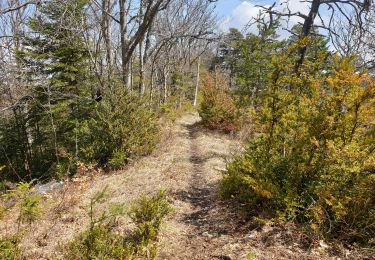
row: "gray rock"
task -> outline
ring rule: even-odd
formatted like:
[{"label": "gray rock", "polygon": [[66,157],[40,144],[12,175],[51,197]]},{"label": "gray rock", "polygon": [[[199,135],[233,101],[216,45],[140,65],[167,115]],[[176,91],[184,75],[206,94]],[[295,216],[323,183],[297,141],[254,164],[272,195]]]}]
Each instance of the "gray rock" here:
[{"label": "gray rock", "polygon": [[63,188],[64,184],[64,182],[63,181],[59,181],[53,180],[49,182],[44,184],[36,184],[35,187],[36,191],[40,194],[45,195],[53,191]]}]

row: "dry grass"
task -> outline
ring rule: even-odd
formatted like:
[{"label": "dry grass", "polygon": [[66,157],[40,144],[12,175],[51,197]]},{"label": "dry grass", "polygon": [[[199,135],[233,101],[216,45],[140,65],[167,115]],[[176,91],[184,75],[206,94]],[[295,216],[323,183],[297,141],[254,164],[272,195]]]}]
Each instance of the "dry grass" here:
[{"label": "dry grass", "polygon": [[[195,123],[199,120],[197,114],[192,113],[183,116],[170,128],[165,129],[163,141],[152,155],[143,158],[129,166],[124,170],[105,175],[101,174],[91,177],[83,176],[68,184],[62,189],[50,195],[44,200],[44,216],[27,231],[22,241],[26,259],[55,259],[61,257],[60,245],[65,244],[72,239],[88,225],[87,206],[92,195],[107,186],[110,196],[106,204],[100,205],[98,211],[103,210],[111,203],[131,203],[143,193],[147,195],[155,194],[159,189],[166,189],[172,201],[173,211],[162,228],[158,258],[163,259],[249,259],[254,256],[258,259],[323,259],[348,258],[357,254],[340,248],[336,250],[330,245],[326,248],[317,243],[306,242],[304,235],[291,227],[272,225],[257,226],[248,221],[247,217],[238,213],[230,204],[219,200],[217,184],[221,177],[221,170],[225,169],[226,160],[234,153],[241,149],[239,142],[228,136],[208,131]],[[12,232],[15,217],[10,215],[0,222],[0,234],[4,235]],[[131,229],[130,222],[125,220],[118,225],[121,233]]]}]

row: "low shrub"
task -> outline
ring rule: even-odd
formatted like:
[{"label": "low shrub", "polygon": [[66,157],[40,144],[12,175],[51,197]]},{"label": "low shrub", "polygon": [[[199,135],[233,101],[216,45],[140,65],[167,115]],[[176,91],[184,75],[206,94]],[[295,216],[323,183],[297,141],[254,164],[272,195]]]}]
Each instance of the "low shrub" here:
[{"label": "low shrub", "polygon": [[230,96],[229,91],[224,79],[219,75],[214,78],[212,75],[207,74],[203,78],[201,94],[202,92],[202,99],[199,110],[199,113],[202,119],[202,123],[208,127],[214,129],[221,130],[227,132],[231,132],[237,130],[239,127],[239,114],[234,101],[232,97]]},{"label": "low shrub", "polygon": [[95,204],[103,201],[105,197],[105,192],[98,193],[91,201],[89,213],[90,219],[90,228],[79,235],[64,248],[64,257],[67,259],[124,259],[153,258],[156,256],[156,241],[162,221],[171,210],[164,191],[161,191],[153,197],[142,196],[131,208],[128,214],[135,225],[135,229],[132,233],[123,235],[115,231],[117,221],[115,219],[124,215],[123,205],[116,205],[112,206],[109,214],[101,214],[99,218],[94,218],[94,212]]},{"label": "low shrub", "polygon": [[31,183],[19,183],[15,189],[7,191],[3,196],[8,204],[13,201],[18,210],[18,215],[17,222],[22,223],[31,224],[37,220],[41,213],[41,209],[40,205],[42,198],[35,190],[31,185]]},{"label": "low shrub", "polygon": [[169,204],[166,199],[166,195],[165,191],[160,191],[158,194],[150,198],[143,195],[141,197],[136,204],[133,205],[130,212],[130,217],[137,227],[134,234],[137,241],[141,243],[146,245],[153,241],[157,238],[163,218],[169,213],[171,209]]},{"label": "low shrub", "polygon": [[64,256],[65,259],[69,259],[73,260],[78,259],[132,259],[133,252],[131,247],[127,248],[123,244],[123,237],[120,235],[112,231],[110,225],[103,225],[95,225],[93,228],[82,233],[71,242],[70,243]]},{"label": "low shrub", "polygon": [[0,200],[0,218],[5,217],[7,211],[12,208],[16,207],[18,214],[16,221],[16,232],[11,236],[0,238],[0,259],[22,259],[22,250],[19,245],[21,239],[25,228],[24,223],[29,226],[38,219],[41,213],[41,209],[40,204],[42,198],[36,192],[32,187],[30,183],[19,183],[15,188],[11,190],[7,190],[2,196],[2,200]]},{"label": "low shrub", "polygon": [[9,260],[20,259],[22,254],[21,255],[21,251],[18,245],[18,238],[14,237],[6,237],[4,238],[0,238],[0,259],[7,260]]},{"label": "low shrub", "polygon": [[124,162],[125,163],[127,159],[125,153],[120,151],[121,152],[114,152],[111,157],[108,161],[108,166],[112,169],[118,169],[124,166]]},{"label": "low shrub", "polygon": [[36,105],[30,107],[35,110],[28,111],[29,115],[21,110],[16,118],[10,117],[0,123],[0,146],[4,148],[0,152],[0,165],[6,166],[2,171],[2,179],[16,181],[38,179],[44,180],[52,178],[62,178],[76,173],[76,162],[80,162],[102,166],[109,166],[116,169],[120,168],[134,158],[150,153],[156,145],[158,136],[157,114],[153,112],[149,105],[136,94],[114,86],[114,90],[103,90],[104,98],[99,102],[85,99],[65,102],[55,106],[52,112],[53,121],[50,114]]}]

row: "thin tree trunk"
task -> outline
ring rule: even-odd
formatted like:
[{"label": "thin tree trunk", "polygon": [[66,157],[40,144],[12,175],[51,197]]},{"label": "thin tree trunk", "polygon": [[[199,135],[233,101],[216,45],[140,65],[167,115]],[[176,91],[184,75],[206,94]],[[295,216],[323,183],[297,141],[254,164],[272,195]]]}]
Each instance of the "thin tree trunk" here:
[{"label": "thin tree trunk", "polygon": [[[309,35],[314,23],[315,18],[319,10],[320,4],[321,4],[321,0],[313,0],[312,2],[310,11],[307,17],[304,22],[302,30],[301,38],[307,37]],[[301,47],[300,47],[298,51],[299,55],[299,59],[297,61],[295,66],[294,71],[298,73],[299,68],[301,67],[304,61],[305,55],[307,50],[307,46],[305,45]]]},{"label": "thin tree trunk", "polygon": [[129,62],[127,59],[127,44],[128,40],[127,29],[127,13],[126,9],[127,1],[125,0],[119,0],[120,18],[120,30],[121,50],[122,71],[122,76],[123,84],[129,88],[129,73],[130,71],[129,66]]},{"label": "thin tree trunk", "polygon": [[54,118],[52,110],[51,94],[51,90],[49,85],[47,90],[48,92],[48,112],[50,119],[51,125],[53,132],[53,138],[55,153],[56,160],[59,165],[59,158],[57,142],[57,131],[56,126],[54,122]]},{"label": "thin tree trunk", "polygon": [[[143,43],[144,39],[143,36],[139,43],[139,84],[139,92],[141,96],[143,96],[145,91],[144,80],[144,65],[143,54],[144,56]],[[140,0],[140,5],[139,14],[140,18],[139,23],[141,26],[141,20],[143,17],[143,0]]]},{"label": "thin tree trunk", "polygon": [[165,67],[163,72],[164,76],[163,94],[163,103],[166,103],[167,99],[167,91],[168,93],[167,86],[167,81],[169,72],[167,68]]},{"label": "thin tree trunk", "polygon": [[153,98],[154,82],[154,77],[155,77],[154,73],[155,75],[154,71],[154,67],[152,67],[151,73],[151,77],[150,92],[150,103],[152,104]]},{"label": "thin tree trunk", "polygon": [[111,21],[107,13],[111,13],[111,0],[103,0],[102,3],[102,32],[106,50],[106,64],[108,69],[107,74],[107,78],[108,82],[110,81],[112,72],[112,63],[113,65],[112,58],[112,49],[111,32],[111,28],[110,21]]},{"label": "thin tree trunk", "polygon": [[144,76],[144,71],[143,54],[143,44],[141,41],[139,51],[139,60],[140,72],[139,70],[140,76],[140,80],[139,85],[140,95],[143,96],[145,91]]},{"label": "thin tree trunk", "polygon": [[132,67],[133,61],[133,57],[130,57],[130,61],[128,65],[129,69],[128,78],[128,89],[133,90],[133,85],[134,87],[133,80],[134,80],[133,75],[133,65]]},{"label": "thin tree trunk", "polygon": [[201,59],[199,55],[197,63],[197,68],[196,83],[194,99],[193,106],[195,107],[197,104],[198,93],[200,81],[200,59]]}]

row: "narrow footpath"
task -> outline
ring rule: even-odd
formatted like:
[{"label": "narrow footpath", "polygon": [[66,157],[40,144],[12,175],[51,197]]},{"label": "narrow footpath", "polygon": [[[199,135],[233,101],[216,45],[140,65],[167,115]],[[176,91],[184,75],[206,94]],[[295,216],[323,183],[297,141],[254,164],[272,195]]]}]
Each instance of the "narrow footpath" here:
[{"label": "narrow footpath", "polygon": [[[43,218],[31,227],[25,235],[22,243],[27,259],[61,259],[61,246],[72,239],[88,225],[87,208],[92,195],[107,186],[109,195],[106,202],[98,206],[97,211],[102,212],[112,203],[130,203],[135,200],[142,194],[151,195],[162,189],[167,190],[174,210],[165,221],[160,235],[158,259],[222,259],[226,260],[249,259],[330,259],[326,251],[308,248],[303,244],[304,238],[298,236],[286,228],[253,225],[227,202],[221,201],[219,194],[218,184],[229,158],[240,149],[239,143],[229,136],[209,131],[200,126],[198,113],[190,113],[177,120],[174,125],[164,130],[164,138],[154,153],[135,162],[124,170],[108,174],[89,175],[78,178],[50,196],[46,204]],[[12,218],[0,222],[0,234],[12,233]],[[128,220],[124,220],[119,226],[119,232],[126,232],[132,228]]]}]

